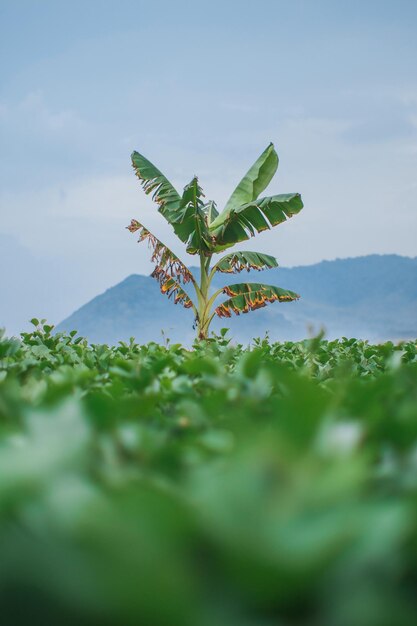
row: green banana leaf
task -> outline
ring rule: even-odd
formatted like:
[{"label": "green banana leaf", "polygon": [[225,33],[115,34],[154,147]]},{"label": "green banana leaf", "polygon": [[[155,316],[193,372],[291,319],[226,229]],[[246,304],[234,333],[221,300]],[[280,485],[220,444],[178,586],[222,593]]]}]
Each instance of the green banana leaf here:
[{"label": "green banana leaf", "polygon": [[264,198],[237,207],[226,214],[222,213],[210,224],[209,231],[215,240],[213,251],[218,252],[239,242],[247,240],[257,232],[261,232],[279,224],[296,214],[304,207],[299,192],[290,194],[282,194]]},{"label": "green banana leaf", "polygon": [[198,183],[197,177],[194,177],[190,183],[185,186],[181,200],[180,208],[177,212],[176,219],[172,221],[172,225],[176,234],[187,246],[187,252],[191,254],[196,254],[202,252],[205,254],[209,253],[211,246],[211,238],[207,226],[205,206],[202,199],[204,195],[202,190]]},{"label": "green banana leaf", "polygon": [[153,193],[152,198],[159,206],[159,211],[170,224],[178,217],[178,213],[181,203],[181,197],[166,177],[162,174],[158,168],[142,155],[136,151],[131,154],[132,165],[137,176],[146,194]]},{"label": "green banana leaf", "polygon": [[221,215],[226,215],[233,209],[247,203],[251,202],[257,198],[268,185],[273,177],[277,169],[279,160],[276,152],[271,142],[268,146],[248,171],[239,183],[227,202]]},{"label": "green banana leaf", "polygon": [[255,283],[243,283],[226,286],[222,292],[232,297],[222,303],[214,310],[218,317],[231,317],[232,312],[237,315],[261,308],[272,302],[277,301],[281,302],[298,300],[299,295],[294,292],[282,289],[274,286]]},{"label": "green banana leaf", "polygon": [[224,273],[238,273],[244,270],[250,271],[251,269],[260,271],[261,270],[277,267],[278,263],[275,257],[261,253],[255,252],[246,251],[227,254],[218,261],[213,268],[216,271]]},{"label": "green banana leaf", "polygon": [[215,219],[216,219],[219,214],[216,203],[213,201],[209,201],[204,207],[204,211],[207,217],[207,222],[209,226]]}]

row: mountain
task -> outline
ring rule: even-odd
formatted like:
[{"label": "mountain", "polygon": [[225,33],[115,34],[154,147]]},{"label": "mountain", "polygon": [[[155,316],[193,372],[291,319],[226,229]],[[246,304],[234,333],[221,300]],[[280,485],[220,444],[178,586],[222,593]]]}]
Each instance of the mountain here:
[{"label": "mountain", "polygon": [[[417,337],[417,259],[392,255],[370,255],[362,257],[324,261],[314,265],[289,268],[278,268],[263,272],[242,273],[235,282],[260,281],[296,291],[303,297],[294,303],[272,304],[260,310],[228,319],[216,320],[212,330],[229,327],[234,340],[246,342],[267,332],[273,340],[298,340],[324,327],[328,338],[343,336],[355,336],[377,341]],[[58,325],[57,330],[76,330],[93,342],[115,343],[133,336],[140,342],[162,341],[168,336],[173,343],[179,341],[189,344],[193,337],[193,314],[160,294],[158,284],[151,277],[132,275],[89,302]],[[216,286],[233,282],[230,275],[217,274]]]}]

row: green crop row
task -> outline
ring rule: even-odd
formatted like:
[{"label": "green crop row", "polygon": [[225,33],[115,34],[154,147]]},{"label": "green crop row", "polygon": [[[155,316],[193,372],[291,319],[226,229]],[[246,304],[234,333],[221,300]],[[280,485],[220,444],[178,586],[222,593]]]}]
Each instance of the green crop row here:
[{"label": "green crop row", "polygon": [[319,337],[295,343],[271,343],[266,339],[255,339],[249,347],[231,344],[226,332],[192,346],[124,343],[117,346],[91,345],[75,333],[56,333],[43,321],[34,320],[34,330],[18,339],[0,338],[0,603],[2,624],[193,626],[404,626],[417,624],[417,343],[372,345],[354,338],[328,342]]}]

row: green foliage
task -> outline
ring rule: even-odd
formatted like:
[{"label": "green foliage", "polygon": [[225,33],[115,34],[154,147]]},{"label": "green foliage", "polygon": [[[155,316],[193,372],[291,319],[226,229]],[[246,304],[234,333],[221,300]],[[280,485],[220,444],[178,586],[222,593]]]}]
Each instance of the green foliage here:
[{"label": "green foliage", "polygon": [[[135,151],[131,155],[133,168],[146,194],[153,192],[153,198],[158,205],[158,209],[167,220],[180,240],[185,244],[187,253],[200,256],[200,273],[199,281],[177,256],[135,218],[127,228],[132,232],[139,232],[139,242],[147,240],[153,250],[151,260],[157,263],[152,276],[158,279],[162,292],[169,295],[176,294],[174,300],[187,308],[194,308],[198,338],[206,339],[213,316],[230,316],[230,310],[237,314],[245,313],[275,301],[286,301],[295,299],[272,296],[270,287],[268,296],[239,296],[225,302],[213,309],[216,297],[223,291],[217,291],[213,297],[210,292],[210,286],[216,271],[231,273],[252,269],[261,270],[276,267],[278,263],[274,257],[254,252],[239,252],[224,257],[212,266],[212,257],[226,249],[272,227],[280,224],[299,212],[304,207],[299,193],[277,195],[258,199],[259,194],[268,186],[278,168],[278,156],[271,142],[239,183],[221,212],[217,210],[215,202],[211,200],[205,202],[203,191],[196,176],[184,189],[181,197],[165,176],[144,156]],[[196,300],[192,300],[176,281],[178,276],[186,277],[185,282],[191,281],[195,290]]]},{"label": "green foliage", "polygon": [[224,211],[227,212],[236,208],[246,203],[256,200],[260,194],[264,191],[271,181],[278,167],[278,156],[271,142],[242,179],[225,205]]},{"label": "green foliage", "polygon": [[371,345],[351,338],[328,342],[319,337],[296,343],[270,343],[267,338],[254,340],[250,348],[231,344],[225,328],[219,336],[197,341],[191,351],[178,345],[138,344],[132,339],[116,346],[90,345],[75,333],[55,333],[45,321],[36,320],[35,328],[19,340],[0,337],[0,593],[3,623],[128,625],[313,626],[411,626],[417,622],[415,583],[417,575],[417,343]]},{"label": "green foliage", "polygon": [[276,301],[282,302],[289,301],[293,301],[299,298],[298,294],[293,292],[269,285],[254,283],[243,283],[226,286],[222,289],[223,293],[227,294],[230,298],[217,307],[215,311],[219,317],[231,317],[232,310],[236,314],[245,313],[251,310],[264,307],[268,303]]},{"label": "green foliage", "polygon": [[242,252],[239,251],[234,253],[230,253],[222,257],[214,266],[215,271],[225,273],[238,273],[244,270],[248,271],[253,270],[262,271],[260,270],[269,269],[279,266],[277,261],[273,256],[255,252],[244,251]]},{"label": "green foliage", "polygon": [[277,226],[299,212],[304,207],[299,193],[293,194],[284,194],[267,197],[243,205],[219,215],[210,226],[210,231],[217,242],[213,251],[217,252],[246,240],[258,233],[267,230],[272,226]]}]

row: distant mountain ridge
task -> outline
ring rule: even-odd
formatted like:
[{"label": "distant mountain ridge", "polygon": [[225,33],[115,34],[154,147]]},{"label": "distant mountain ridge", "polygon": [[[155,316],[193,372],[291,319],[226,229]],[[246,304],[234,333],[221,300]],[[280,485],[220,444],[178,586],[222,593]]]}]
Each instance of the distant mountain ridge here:
[{"label": "distant mountain ridge", "polygon": [[[237,276],[216,274],[216,286],[233,282],[264,282],[293,290],[301,294],[299,302],[274,304],[251,313],[215,321],[213,330],[228,326],[235,341],[249,342],[253,337],[263,336],[267,331],[272,340],[298,340],[323,327],[327,337],[352,336],[367,338],[374,341],[417,337],[417,259],[395,255],[371,255],[360,257],[321,262],[313,265],[288,268],[278,268],[263,272],[243,272]],[[183,308],[160,294],[158,284],[150,276],[132,275],[93,299],[58,325],[57,330],[76,330],[93,342],[116,343],[134,336],[138,342],[163,341],[167,336],[172,341],[190,343],[194,337],[192,312]]]}]

